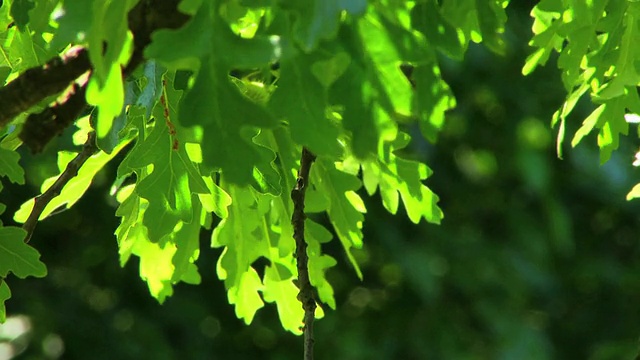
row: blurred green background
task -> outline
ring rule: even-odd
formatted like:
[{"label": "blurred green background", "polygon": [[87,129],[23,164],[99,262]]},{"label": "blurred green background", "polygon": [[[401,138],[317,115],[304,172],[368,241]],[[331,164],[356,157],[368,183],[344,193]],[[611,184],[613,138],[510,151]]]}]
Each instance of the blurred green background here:
[{"label": "blurred green background", "polygon": [[[632,359],[637,354],[640,331],[640,249],[638,245],[640,201],[625,202],[625,195],[640,178],[640,172],[631,165],[638,146],[634,136],[624,139],[610,162],[600,167],[594,133],[575,149],[566,148],[564,161],[556,158],[555,135],[548,123],[564,96],[554,58],[528,78],[521,77],[521,67],[529,51],[531,1],[511,2],[506,37],[509,47],[506,57],[497,57],[478,45],[470,48],[463,64],[442,59],[443,74],[457,96],[458,108],[451,113],[436,145],[421,140],[417,128],[409,128],[415,140],[405,155],[425,161],[436,173],[426,182],[440,197],[445,216],[443,225],[411,224],[402,213],[394,217],[384,211],[378,197],[366,198],[365,249],[356,253],[364,273],[364,282],[358,280],[336,240],[323,249],[341,262],[327,274],[336,291],[338,309],[316,323],[316,359]],[[39,249],[50,273],[46,279],[9,280],[14,297],[7,303],[9,319],[0,329],[0,359],[301,359],[303,339],[282,331],[274,305],[261,310],[250,327],[238,320],[227,300],[222,283],[215,278],[215,262],[221,250],[210,248],[210,232],[202,233],[199,265],[204,282],[199,286],[178,285],[174,295],[162,306],[152,299],[137,273],[138,262],[133,258],[124,269],[119,268],[115,236],[115,201],[108,194],[115,171],[113,167],[100,174],[85,197],[73,208],[39,224],[32,243]],[[11,211],[35,194],[40,182],[57,170],[44,162],[56,149],[41,157],[22,154],[31,188],[6,185],[0,200],[9,206],[1,220],[11,225]],[[584,99],[567,123],[570,135],[594,107]],[[58,140],[58,147],[66,146],[64,136]]]}]

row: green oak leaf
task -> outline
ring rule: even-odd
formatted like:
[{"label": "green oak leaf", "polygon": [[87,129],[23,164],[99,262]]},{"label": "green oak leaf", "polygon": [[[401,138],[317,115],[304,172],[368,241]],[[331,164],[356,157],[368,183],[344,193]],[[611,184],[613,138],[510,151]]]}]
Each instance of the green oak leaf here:
[{"label": "green oak leaf", "polygon": [[137,241],[139,237],[146,237],[146,229],[142,224],[143,209],[149,204],[145,200],[140,198],[134,191],[134,186],[130,185],[128,188],[119,190],[122,192],[128,191],[128,196],[122,201],[116,211],[116,216],[121,217],[121,221],[115,233],[118,243],[120,258],[120,264],[123,268],[132,253],[133,244]]},{"label": "green oak leaf", "polygon": [[230,304],[235,305],[235,313],[237,317],[243,319],[246,324],[250,324],[257,311],[265,305],[258,292],[262,290],[263,286],[259,276],[253,267],[248,269],[248,270],[239,275],[239,278],[236,285],[228,289],[228,299]]},{"label": "green oak leaf", "polygon": [[411,10],[411,22],[413,27],[417,30],[423,33],[431,45],[441,51],[448,56],[452,58],[461,60],[464,54],[465,48],[455,26],[447,19],[443,16],[436,0],[427,0],[418,4]]},{"label": "green oak leaf", "polygon": [[11,182],[22,185],[25,183],[24,174],[24,169],[19,165],[20,156],[18,152],[10,150],[0,147],[0,176],[7,176]]},{"label": "green oak leaf", "polygon": [[87,103],[98,107],[98,115],[96,123],[96,133],[99,139],[107,136],[112,125],[114,118],[122,112],[124,103],[124,88],[122,72],[122,67],[127,64],[133,51],[133,38],[128,29],[127,13],[136,4],[138,0],[124,0],[122,1],[94,2],[94,11],[91,28],[87,35],[89,55],[93,67],[87,88],[86,97]]},{"label": "green oak leaf", "polygon": [[[195,125],[202,126],[204,140],[201,144],[204,166],[216,170],[221,170],[229,181],[243,185],[252,183],[265,192],[280,193],[277,174],[270,164],[275,158],[275,154],[267,148],[256,145],[252,140],[258,133],[258,129],[274,127],[277,123],[265,108],[244,97],[229,80],[228,73],[232,67],[255,67],[266,66],[275,59],[280,47],[280,40],[276,37],[257,36],[252,39],[243,39],[232,33],[230,29],[206,1],[198,10],[195,16],[186,26],[176,30],[160,30],[153,37],[153,41],[146,51],[146,55],[153,57],[159,62],[172,69],[185,68],[198,71],[192,86],[186,91],[179,104],[178,119],[181,124],[187,126]],[[229,49],[221,53],[212,51],[220,48]],[[193,40],[184,42],[185,37]]]},{"label": "green oak leaf", "polygon": [[299,290],[292,281],[291,277],[283,279],[274,265],[266,267],[263,284],[263,296],[265,301],[270,302],[275,302],[277,306],[279,318],[284,328],[297,335],[302,333],[301,328],[303,324],[304,311],[297,297]]},{"label": "green oak leaf", "polygon": [[333,288],[326,278],[325,273],[327,269],[336,265],[337,261],[330,256],[321,254],[320,244],[325,243],[330,241],[332,237],[331,233],[321,225],[311,220],[307,219],[305,222],[305,239],[308,244],[308,248],[307,252],[309,259],[308,265],[310,282],[317,291],[320,300],[334,310],[336,307]]},{"label": "green oak leaf", "polygon": [[158,302],[163,303],[165,299],[173,294],[172,280],[174,273],[174,267],[172,260],[177,250],[174,243],[167,241],[152,242],[146,237],[137,237],[137,241],[133,244],[132,253],[138,256],[140,259],[139,273],[141,278],[146,281],[151,295],[158,300]]},{"label": "green oak leaf", "polygon": [[80,0],[65,0],[59,4],[60,8],[53,19],[58,23],[58,29],[54,32],[54,36],[50,44],[50,48],[57,49],[62,48],[71,43],[82,43],[86,35],[92,26],[93,18],[94,1]]},{"label": "green oak leaf", "polygon": [[[229,215],[214,230],[212,241],[213,247],[225,247],[218,263],[217,270],[219,278],[223,280],[227,289],[230,302],[236,305],[236,313],[248,323],[263,303],[257,294],[261,291],[266,302],[275,302],[279,310],[280,319],[284,328],[298,335],[303,312],[297,299],[298,290],[293,282],[297,269],[292,255],[295,247],[292,235],[291,218],[291,205],[287,195],[283,194],[276,196],[260,193],[250,187],[242,187],[225,183],[223,187],[233,199],[233,203],[229,206]],[[268,259],[271,264],[265,270],[265,279],[259,284],[254,277],[255,270],[252,263],[261,257]],[[246,294],[247,298],[241,298],[238,294]]]},{"label": "green oak leaf", "polygon": [[[231,184],[223,184],[222,188],[231,196],[233,202],[229,207],[229,216],[223,219],[213,232],[212,237],[212,247],[224,247],[224,250],[218,261],[217,268],[218,277],[223,280],[231,303],[236,305],[236,314],[244,319],[246,323],[250,323],[255,313],[263,304],[257,292],[263,288],[262,283],[252,267],[252,263],[260,257],[269,258],[270,250],[270,244],[266,236],[272,236],[264,231],[265,214],[269,211],[269,195],[263,195],[258,193],[250,187],[241,187]],[[246,296],[238,296],[242,293]]]},{"label": "green oak leaf", "polygon": [[40,261],[40,255],[38,251],[23,241],[27,234],[25,230],[17,227],[0,227],[0,278],[6,278],[9,272],[20,278],[26,278],[27,276],[42,277],[46,276],[47,272],[45,264]]},{"label": "green oak leaf", "polygon": [[185,125],[202,125],[204,132],[202,145],[203,165],[216,169],[220,169],[229,181],[239,184],[249,184],[255,180],[253,175],[254,169],[257,165],[262,174],[259,180],[278,178],[276,173],[269,164],[275,157],[272,151],[264,147],[256,145],[252,140],[258,133],[255,127],[264,128],[274,127],[276,123],[272,116],[262,107],[245,98],[229,80],[226,73],[215,72],[212,65],[208,60],[201,68],[196,78],[193,88],[186,93],[180,105],[179,116],[181,123]]},{"label": "green oak leaf", "polygon": [[[394,34],[386,29],[394,29],[391,25],[387,24],[372,13],[358,20],[358,34],[365,49],[357,52],[363,56],[361,61],[369,76],[373,85],[377,88],[377,99],[390,115],[397,114],[410,117],[413,92],[409,81],[400,68],[400,64],[407,59],[402,58],[410,54],[403,54],[404,50],[398,44]],[[422,61],[428,60],[422,58],[429,54],[422,54],[422,50],[414,49],[420,56],[411,54],[411,58],[418,58]],[[417,47],[420,43],[409,37],[408,41],[414,41]]]},{"label": "green oak leaf", "polygon": [[[189,223],[179,222],[176,230],[157,241],[151,241],[147,229],[141,222],[146,213],[148,202],[137,195],[130,186],[127,190],[123,189],[125,197],[117,210],[116,215],[122,218],[121,223],[116,232],[119,248],[121,267],[125,264],[132,254],[140,257],[140,277],[147,283],[150,292],[161,304],[169,296],[173,295],[173,284],[181,281],[191,284],[197,284],[201,281],[195,262],[199,254],[199,243],[200,221],[193,221]],[[204,214],[198,200],[194,202],[193,217],[202,217]]]},{"label": "green oak leaf", "polygon": [[[330,95],[333,103],[340,103],[344,108],[342,114],[342,122],[345,129],[351,133],[351,149],[357,158],[366,158],[370,153],[375,153],[377,145],[380,130],[378,126],[383,124],[379,124],[373,110],[373,103],[375,99],[375,92],[362,66],[359,64],[352,63],[342,77],[332,87]],[[384,120],[389,120],[388,115]]]},{"label": "green oak leaf", "polygon": [[432,172],[425,164],[400,158],[394,154],[395,151],[404,148],[410,140],[409,135],[401,132],[393,142],[384,143],[377,159],[369,160],[362,163],[363,179],[365,188],[370,195],[374,194],[377,188],[380,189],[383,205],[390,213],[395,214],[399,204],[398,193],[402,199],[408,216],[411,221],[417,224],[421,218],[433,223],[439,223],[444,215],[437,205],[438,197],[427,187],[421,181],[427,178]]},{"label": "green oak leaf", "polygon": [[351,248],[362,249],[363,241],[362,226],[364,219],[363,212],[366,211],[359,196],[355,193],[362,185],[359,179],[354,175],[338,170],[333,163],[324,159],[318,159],[315,163],[311,171],[311,181],[329,200],[329,206],[327,210],[329,218],[346,253],[359,278],[362,278],[362,273],[351,251]]},{"label": "green oak leaf", "polygon": [[228,217],[228,208],[232,201],[231,197],[221,188],[212,181],[214,180],[210,177],[205,177],[203,178],[209,190],[208,194],[198,194],[201,203],[206,212],[210,213],[213,212],[221,219]]},{"label": "green oak leaf", "polygon": [[[250,39],[243,38],[233,33],[223,19],[218,16],[216,11],[213,11],[209,2],[204,2],[199,8],[194,17],[184,26],[175,30],[164,29],[154,32],[151,43],[145,50],[145,57],[155,59],[170,69],[185,69],[196,70],[207,62],[207,58],[214,57],[223,72],[235,68],[253,68],[267,65],[272,62],[276,61],[281,50],[281,39],[277,36],[271,36],[257,35]],[[225,49],[224,52],[213,51],[216,49]],[[185,42],[184,39],[191,39]]]},{"label": "green oak leaf", "polygon": [[307,1],[291,0],[285,2],[285,5],[293,9],[297,16],[293,26],[293,32],[304,51],[309,52],[313,50],[321,40],[334,37],[340,24],[340,16],[343,11],[352,15],[361,15],[366,11],[367,3],[365,0],[315,0]]},{"label": "green oak leaf", "polygon": [[[40,216],[39,220],[45,219],[61,207],[69,208],[75,204],[84,194],[90,186],[93,179],[99,171],[121,151],[132,139],[123,139],[114,149],[112,153],[108,154],[102,151],[95,154],[88,159],[79,170],[77,175],[67,182],[58,195],[49,202]],[[58,167],[60,174],[56,176],[46,179],[41,186],[41,192],[43,193],[52,186],[66,168],[68,163],[76,157],[78,153],[72,152],[62,151],[58,153]],[[35,200],[31,199],[21,205],[20,209],[14,214],[14,220],[21,223],[26,221],[33,208]]]},{"label": "green oak leaf", "polygon": [[5,280],[1,278],[0,279],[0,324],[4,323],[6,320],[6,312],[5,301],[11,298],[11,292]]},{"label": "green oak leaf", "polygon": [[445,113],[456,106],[456,101],[454,96],[446,82],[442,79],[439,66],[436,62],[428,64],[419,65],[414,68],[413,76],[416,84],[413,104],[414,112],[419,115],[420,127],[422,133],[425,138],[433,143],[437,140],[437,135],[444,125]]},{"label": "green oak leaf", "polygon": [[[308,55],[299,53],[295,56],[285,56],[280,65],[280,71],[281,75],[278,81],[278,87],[270,99],[269,107],[277,117],[285,119],[289,123],[291,136],[296,143],[306,146],[319,157],[325,155],[335,157],[342,155],[342,147],[338,141],[339,128],[328,119],[326,112],[328,104],[327,93],[312,71],[313,64],[322,59],[315,55]],[[294,52],[293,48],[284,51]]]},{"label": "green oak leaf", "polygon": [[34,41],[29,32],[18,31],[16,28],[11,28],[0,35],[0,39],[4,43],[0,44],[3,55],[0,60],[0,66],[5,67],[10,67],[13,73],[25,71],[30,68],[41,64],[41,58],[36,51],[37,46]]},{"label": "green oak leaf", "polygon": [[180,131],[178,127],[176,136],[178,143],[175,150],[170,130],[165,122],[156,118],[156,123],[148,137],[138,143],[129,153],[127,166],[136,169],[141,169],[153,164],[153,169],[151,173],[145,176],[137,183],[136,190],[137,194],[149,202],[143,222],[149,231],[149,237],[155,242],[172,231],[179,221],[191,223],[193,215],[192,193],[208,194],[208,189],[199,172],[187,154],[184,143],[180,141]]},{"label": "green oak leaf", "polygon": [[29,11],[35,8],[36,5],[34,0],[13,0],[11,4],[11,8],[10,12],[12,17],[16,23],[17,27],[22,30],[27,26],[30,20],[29,17]]},{"label": "green oak leaf", "polygon": [[[182,223],[182,227],[174,233],[171,241],[176,244],[177,250],[172,259],[174,270],[172,278],[173,283],[183,280],[190,280],[186,282],[192,283],[196,280],[196,284],[200,282],[200,278],[195,263],[199,256],[199,239],[201,222],[195,220],[188,223]],[[193,206],[194,215],[202,215],[202,204],[195,198],[192,202]],[[191,278],[184,278],[187,276],[191,276]],[[195,274],[191,273],[195,270]]]},{"label": "green oak leaf", "polygon": [[[152,43],[144,49],[146,58],[154,59],[168,68],[173,69],[182,69],[197,70],[200,65],[200,59],[204,57],[211,52],[210,45],[212,36],[211,15],[211,8],[207,1],[199,8],[195,15],[188,21],[186,25],[176,30],[164,29],[156,31],[152,34]],[[183,41],[188,38],[190,41]]]}]

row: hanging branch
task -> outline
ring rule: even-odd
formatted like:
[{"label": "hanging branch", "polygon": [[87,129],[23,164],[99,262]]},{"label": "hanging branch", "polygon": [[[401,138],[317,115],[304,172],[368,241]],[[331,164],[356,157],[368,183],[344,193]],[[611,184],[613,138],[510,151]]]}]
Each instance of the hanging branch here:
[{"label": "hanging branch", "polygon": [[316,303],[312,286],[309,277],[307,247],[304,235],[304,222],[306,217],[304,210],[305,193],[309,182],[309,175],[312,163],[316,160],[316,156],[307,149],[303,147],[300,163],[300,168],[298,174],[296,185],[291,192],[291,196],[294,206],[292,218],[292,223],[294,232],[293,236],[296,243],[296,252],[298,275],[298,284],[300,291],[298,297],[302,304],[304,311],[304,360],[313,360],[313,349],[314,345],[313,328],[313,323],[315,315]]},{"label": "hanging branch", "polygon": [[78,172],[85,162],[94,154],[98,151],[95,139],[96,136],[94,131],[90,131],[81,152],[73,159],[68,163],[65,169],[62,173],[56,180],[52,186],[48,188],[45,192],[35,198],[34,206],[28,218],[23,225],[23,229],[28,233],[24,242],[29,242],[40,216],[46,207],[53,199],[59,195],[66,184],[73,178],[77,176]]}]

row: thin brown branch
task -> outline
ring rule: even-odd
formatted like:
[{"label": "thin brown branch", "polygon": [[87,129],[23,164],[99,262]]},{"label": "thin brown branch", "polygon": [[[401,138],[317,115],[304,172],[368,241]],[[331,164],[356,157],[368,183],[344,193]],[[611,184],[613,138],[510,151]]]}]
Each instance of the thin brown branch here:
[{"label": "thin brown branch", "polygon": [[313,288],[310,282],[308,266],[307,244],[304,236],[305,218],[304,207],[306,188],[308,187],[310,170],[312,164],[317,157],[307,149],[303,147],[300,163],[300,167],[296,184],[291,194],[294,206],[292,218],[292,224],[294,232],[293,236],[296,243],[296,252],[298,275],[298,284],[300,291],[298,297],[302,304],[304,311],[304,360],[313,360],[313,349],[314,345],[313,324],[315,315],[316,303]]},{"label": "thin brown branch", "polygon": [[35,198],[34,206],[28,218],[23,225],[23,229],[28,233],[24,242],[29,242],[41,215],[46,207],[55,197],[59,195],[64,187],[70,180],[76,176],[83,165],[90,157],[98,151],[95,137],[95,132],[91,131],[89,134],[81,152],[73,159],[68,163],[65,169],[52,186],[48,188],[45,192]]}]

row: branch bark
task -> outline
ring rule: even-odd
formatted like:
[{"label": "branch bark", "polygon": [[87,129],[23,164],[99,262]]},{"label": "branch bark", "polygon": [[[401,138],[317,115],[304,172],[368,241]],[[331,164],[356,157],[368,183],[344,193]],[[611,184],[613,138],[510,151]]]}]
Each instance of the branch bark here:
[{"label": "branch bark", "polygon": [[316,303],[314,295],[313,287],[310,282],[308,266],[307,244],[304,235],[304,222],[306,218],[304,211],[304,205],[306,189],[309,183],[309,176],[312,163],[316,160],[316,156],[307,149],[303,147],[296,185],[291,192],[291,196],[294,206],[292,218],[292,224],[294,232],[293,236],[296,243],[296,252],[298,275],[298,285],[300,290],[298,298],[301,302],[305,313],[304,318],[304,360],[313,360],[314,337],[313,332],[313,324],[315,315]]},{"label": "branch bark", "polygon": [[[50,105],[38,114],[32,114],[27,120],[20,134],[21,140],[35,153],[40,152],[52,138],[60,134],[66,127],[70,126],[86,107],[84,86],[77,87],[74,83],[81,75],[92,69],[86,48],[76,46],[59,58],[54,58],[42,66],[28,69],[13,81],[0,89],[0,128],[4,127],[16,116],[28,110],[48,97],[58,94],[68,88],[75,94]],[[132,57],[123,71],[123,76],[129,76],[144,60],[143,51],[151,41],[152,33],[160,29],[176,29],[182,26],[191,18],[177,10],[180,0],[141,0],[128,14],[129,27],[134,36],[134,48]]]},{"label": "branch bark", "polygon": [[40,67],[28,69],[13,81],[0,89],[0,128],[4,127],[16,116],[32,107],[45,98],[59,93],[66,89],[71,82],[90,69],[90,63],[87,51],[81,47],[73,47],[61,57],[56,57]]}]

